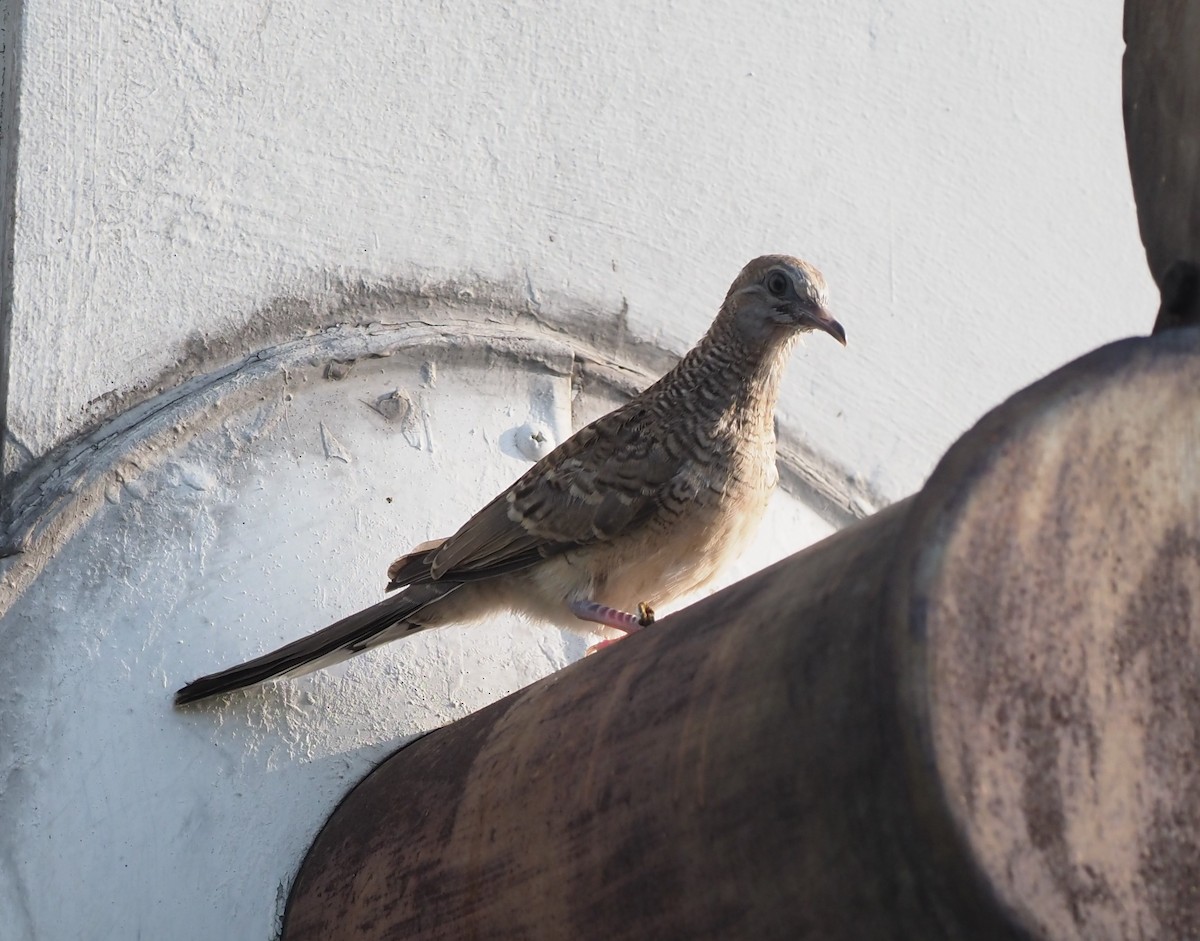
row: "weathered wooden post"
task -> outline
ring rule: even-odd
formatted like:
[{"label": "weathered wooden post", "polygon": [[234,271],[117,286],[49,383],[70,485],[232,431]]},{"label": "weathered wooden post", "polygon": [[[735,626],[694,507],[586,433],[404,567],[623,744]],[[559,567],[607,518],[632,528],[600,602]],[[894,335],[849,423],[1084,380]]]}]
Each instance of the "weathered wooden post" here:
[{"label": "weathered wooden post", "polygon": [[[722,938],[1087,939],[1200,938],[1200,330],[1189,327],[1108,345],[1048,376],[995,409],[949,451],[921,493],[615,647],[408,746],[361,783],[327,823],[300,871],[288,908],[283,938],[571,939]],[[1159,327],[1186,325],[1200,308],[1196,225],[1200,66],[1188,52],[1200,38],[1200,2],[1127,4],[1126,121],[1143,241],[1164,296]]]},{"label": "weathered wooden post", "polygon": [[921,493],[599,655],[404,748],[362,783],[335,813],[300,872],[286,918],[285,938],[1036,938],[1194,937],[1200,935],[1200,734],[1200,415],[1193,396],[1200,369],[1200,330],[1181,330],[1101,348],[1024,391],[986,417],[949,452]]},{"label": "weathered wooden post", "polygon": [[1163,295],[1155,330],[1200,321],[1200,168],[1200,61],[1195,54],[1200,45],[1200,4],[1193,0],[1126,0],[1124,34],[1127,47],[1123,63],[1123,92],[1126,141],[1140,232],[1150,270]]}]

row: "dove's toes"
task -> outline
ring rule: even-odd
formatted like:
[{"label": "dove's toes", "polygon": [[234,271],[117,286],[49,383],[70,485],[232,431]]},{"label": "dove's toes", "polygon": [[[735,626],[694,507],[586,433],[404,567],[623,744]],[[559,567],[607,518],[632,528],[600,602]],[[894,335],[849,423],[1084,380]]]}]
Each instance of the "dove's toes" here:
[{"label": "dove's toes", "polygon": [[585,656],[589,656],[607,647],[619,642],[623,637],[611,638],[600,641],[586,649]]}]

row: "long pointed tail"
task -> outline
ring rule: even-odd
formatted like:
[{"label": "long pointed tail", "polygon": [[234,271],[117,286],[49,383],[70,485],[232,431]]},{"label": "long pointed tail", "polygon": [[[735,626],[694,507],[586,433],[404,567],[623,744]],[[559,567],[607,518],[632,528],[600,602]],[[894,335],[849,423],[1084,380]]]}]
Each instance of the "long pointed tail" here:
[{"label": "long pointed tail", "polygon": [[422,630],[425,625],[412,619],[424,608],[441,600],[459,588],[460,584],[426,585],[415,586],[336,622],[316,632],[243,664],[194,680],[176,692],[174,701],[177,706],[258,684],[273,678],[299,675],[339,662],[375,646]]}]

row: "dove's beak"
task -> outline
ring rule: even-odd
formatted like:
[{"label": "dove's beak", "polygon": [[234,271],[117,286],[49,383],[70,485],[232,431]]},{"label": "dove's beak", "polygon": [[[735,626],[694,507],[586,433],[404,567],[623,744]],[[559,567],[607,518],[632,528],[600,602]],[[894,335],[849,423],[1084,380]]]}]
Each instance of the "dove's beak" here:
[{"label": "dove's beak", "polygon": [[814,329],[827,333],[844,346],[846,345],[846,336],[845,331],[841,324],[835,319],[823,308],[818,308],[814,311],[804,313],[804,320]]}]

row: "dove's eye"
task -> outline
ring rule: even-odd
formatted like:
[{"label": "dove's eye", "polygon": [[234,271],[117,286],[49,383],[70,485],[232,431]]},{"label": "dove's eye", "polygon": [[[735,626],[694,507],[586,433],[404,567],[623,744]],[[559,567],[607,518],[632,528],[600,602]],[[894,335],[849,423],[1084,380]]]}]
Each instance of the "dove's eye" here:
[{"label": "dove's eye", "polygon": [[776,271],[770,273],[765,281],[768,291],[775,297],[783,297],[787,291],[788,283],[787,277],[781,272]]}]

